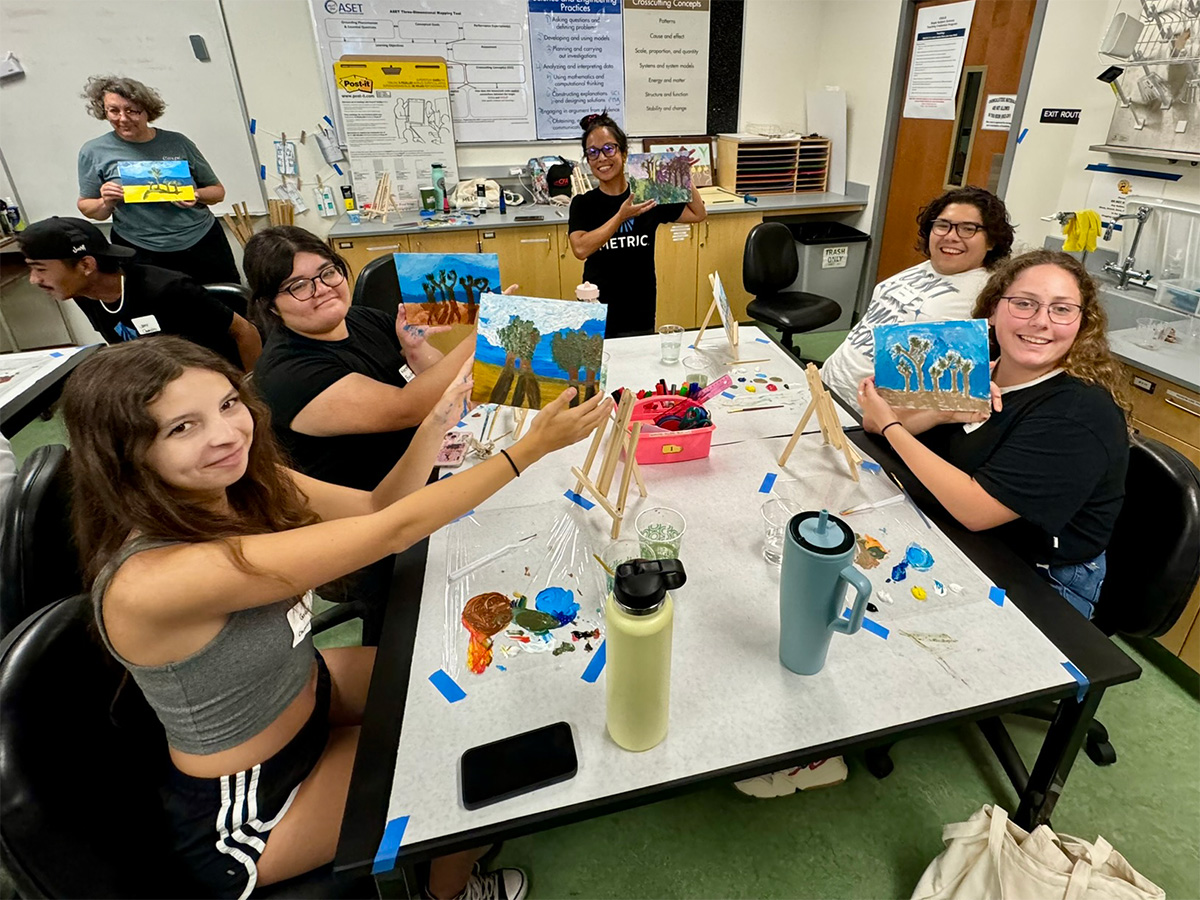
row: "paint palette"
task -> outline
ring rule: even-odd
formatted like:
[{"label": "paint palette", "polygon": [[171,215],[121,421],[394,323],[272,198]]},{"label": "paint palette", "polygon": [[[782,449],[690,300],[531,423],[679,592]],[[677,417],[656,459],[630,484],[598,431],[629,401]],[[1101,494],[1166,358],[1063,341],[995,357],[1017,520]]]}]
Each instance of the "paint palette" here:
[{"label": "paint palette", "polygon": [[[578,526],[575,507],[562,499],[540,505],[474,513],[449,525],[443,667],[457,679],[513,677],[523,672],[566,668],[582,671],[603,641],[602,609],[604,586],[591,543]],[[489,560],[454,580],[451,574],[480,560]],[[530,534],[537,536],[498,555],[497,551]]]}]

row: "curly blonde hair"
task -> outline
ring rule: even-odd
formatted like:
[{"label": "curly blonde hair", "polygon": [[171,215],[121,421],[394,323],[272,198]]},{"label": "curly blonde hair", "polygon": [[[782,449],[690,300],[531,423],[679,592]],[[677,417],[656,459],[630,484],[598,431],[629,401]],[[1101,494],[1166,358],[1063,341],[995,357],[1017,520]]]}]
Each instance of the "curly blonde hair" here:
[{"label": "curly blonde hair", "polygon": [[991,318],[1001,300],[1018,276],[1027,269],[1042,265],[1054,265],[1072,275],[1078,286],[1082,303],[1080,327],[1070,349],[1060,362],[1060,367],[1080,380],[1103,387],[1128,417],[1132,407],[1125,398],[1123,389],[1125,377],[1121,364],[1112,354],[1107,339],[1107,316],[1100,302],[1097,285],[1078,260],[1063,252],[1039,249],[1014,257],[993,273],[977,298],[972,315],[976,318]]},{"label": "curly blonde hair", "polygon": [[86,108],[89,114],[95,118],[103,121],[107,119],[104,101],[105,93],[115,93],[146,112],[148,122],[152,122],[161,117],[166,109],[166,104],[155,90],[134,79],[108,75],[90,77],[81,95],[87,102]]}]

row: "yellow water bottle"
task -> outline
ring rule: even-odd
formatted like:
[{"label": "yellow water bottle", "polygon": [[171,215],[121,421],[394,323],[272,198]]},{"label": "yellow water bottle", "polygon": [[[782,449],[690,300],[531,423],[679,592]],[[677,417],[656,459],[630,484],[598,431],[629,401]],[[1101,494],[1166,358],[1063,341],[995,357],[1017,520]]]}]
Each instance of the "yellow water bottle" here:
[{"label": "yellow water bottle", "polygon": [[606,718],[609,734],[619,746],[632,751],[645,751],[659,744],[666,736],[669,718],[671,651],[673,627],[673,600],[668,591],[682,586],[687,579],[682,565],[678,559],[652,560],[639,559],[621,564],[616,570],[613,590],[606,599]]}]

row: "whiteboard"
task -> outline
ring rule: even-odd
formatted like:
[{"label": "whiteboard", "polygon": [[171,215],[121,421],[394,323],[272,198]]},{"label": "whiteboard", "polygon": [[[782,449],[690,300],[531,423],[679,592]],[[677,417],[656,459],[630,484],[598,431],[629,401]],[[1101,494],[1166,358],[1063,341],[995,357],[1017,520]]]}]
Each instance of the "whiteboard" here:
[{"label": "whiteboard", "polygon": [[[246,201],[250,213],[266,213],[264,193],[219,0],[173,0],[169,3],[146,3],[139,0],[0,0],[0,33],[5,53],[11,50],[26,74],[0,81],[0,152],[13,188],[21,199],[25,221],[35,221],[53,215],[78,216],[77,156],[82,143],[111,129],[107,122],[94,119],[86,111],[81,93],[89,75],[113,74],[134,78],[157,90],[168,105],[165,114],[153,124],[186,135],[198,146],[227,190],[226,202],[212,209],[217,214],[228,211],[232,202]],[[188,36],[193,34],[202,35],[211,59],[206,63],[196,59]]]}]

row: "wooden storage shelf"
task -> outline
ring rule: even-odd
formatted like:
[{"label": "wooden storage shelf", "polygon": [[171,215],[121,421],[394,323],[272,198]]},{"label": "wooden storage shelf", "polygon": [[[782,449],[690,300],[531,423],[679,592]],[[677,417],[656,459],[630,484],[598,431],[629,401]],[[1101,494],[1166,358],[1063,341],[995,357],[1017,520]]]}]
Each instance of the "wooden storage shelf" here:
[{"label": "wooden storage shelf", "polygon": [[829,139],[816,137],[791,140],[768,140],[736,135],[723,135],[718,137],[717,184],[739,194],[751,193],[756,194],[822,192],[827,188],[830,146]]}]

